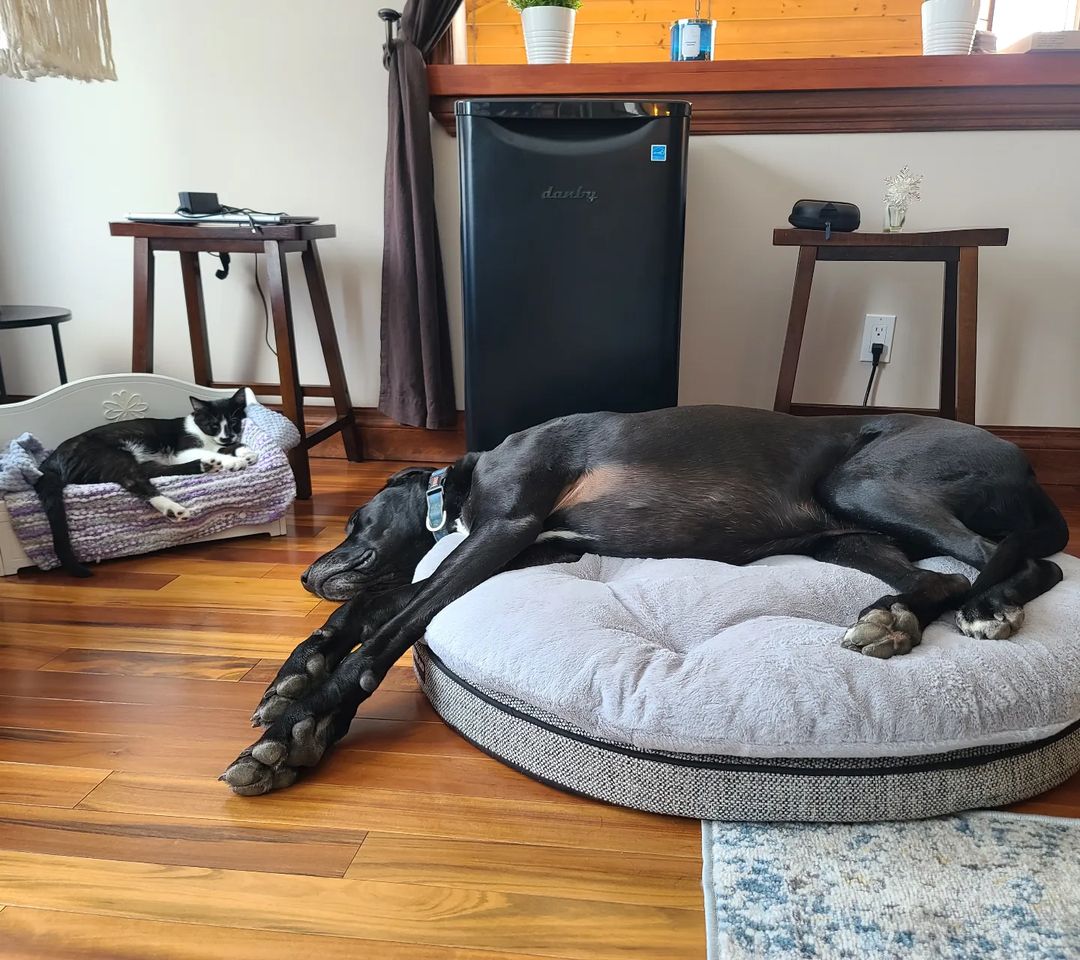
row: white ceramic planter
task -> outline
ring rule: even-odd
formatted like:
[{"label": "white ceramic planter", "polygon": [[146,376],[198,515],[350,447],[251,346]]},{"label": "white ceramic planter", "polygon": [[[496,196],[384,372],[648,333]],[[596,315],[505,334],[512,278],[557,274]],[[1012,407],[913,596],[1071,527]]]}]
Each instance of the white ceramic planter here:
[{"label": "white ceramic planter", "polygon": [[924,55],[970,54],[975,34],[980,5],[979,0],[926,0],[921,8]]},{"label": "white ceramic planter", "polygon": [[541,6],[527,8],[521,11],[522,22],[528,64],[570,63],[576,10],[563,7]]}]

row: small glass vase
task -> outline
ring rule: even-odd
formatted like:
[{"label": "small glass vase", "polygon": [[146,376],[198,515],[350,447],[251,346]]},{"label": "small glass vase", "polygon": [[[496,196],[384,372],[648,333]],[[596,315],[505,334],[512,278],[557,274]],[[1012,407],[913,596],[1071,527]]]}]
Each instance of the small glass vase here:
[{"label": "small glass vase", "polygon": [[898,232],[902,232],[906,220],[907,208],[899,204],[888,204],[885,209],[884,224],[884,232],[889,233]]}]

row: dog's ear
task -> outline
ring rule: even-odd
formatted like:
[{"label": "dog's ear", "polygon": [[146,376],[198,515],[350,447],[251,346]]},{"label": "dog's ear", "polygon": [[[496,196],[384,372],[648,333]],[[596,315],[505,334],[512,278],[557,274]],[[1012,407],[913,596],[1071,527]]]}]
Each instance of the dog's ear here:
[{"label": "dog's ear", "polygon": [[198,413],[204,409],[209,405],[209,401],[203,400],[194,396],[189,396],[189,398],[193,412]]},{"label": "dog's ear", "polygon": [[391,476],[386,482],[385,488],[404,485],[419,477],[423,477],[425,482],[433,471],[429,468],[410,467],[399,471]]}]

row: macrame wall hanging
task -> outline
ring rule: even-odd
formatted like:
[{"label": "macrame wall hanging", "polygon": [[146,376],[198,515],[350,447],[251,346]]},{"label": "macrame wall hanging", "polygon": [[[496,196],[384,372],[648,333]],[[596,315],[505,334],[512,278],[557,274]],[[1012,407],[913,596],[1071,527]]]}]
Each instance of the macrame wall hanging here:
[{"label": "macrame wall hanging", "polygon": [[106,0],[0,0],[0,76],[33,80],[48,76],[84,80],[116,80],[116,75],[112,55]]}]

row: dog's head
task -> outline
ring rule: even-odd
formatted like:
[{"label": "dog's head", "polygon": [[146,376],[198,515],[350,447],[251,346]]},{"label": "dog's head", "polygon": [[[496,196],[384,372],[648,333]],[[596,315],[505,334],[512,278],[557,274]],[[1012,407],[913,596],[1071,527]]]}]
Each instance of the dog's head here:
[{"label": "dog's head", "polygon": [[370,502],[354,511],[347,522],[345,541],[313,562],[301,576],[301,582],[308,591],[329,600],[346,600],[363,593],[382,594],[410,583],[415,567],[433,544],[432,534],[425,529],[426,506],[425,491],[433,469],[409,468],[391,476],[384,488]]}]

